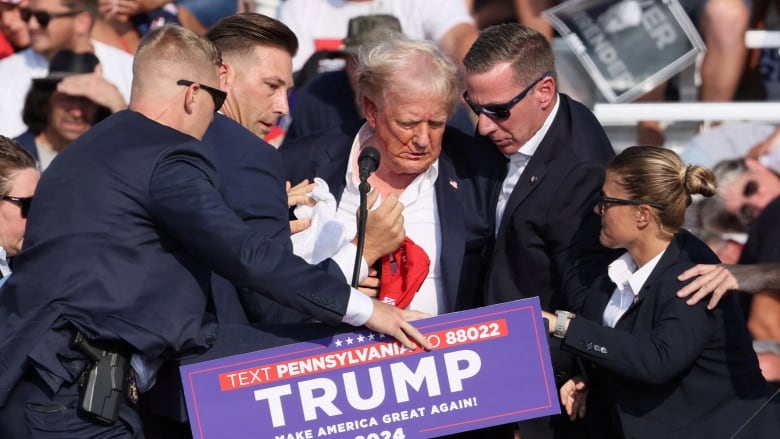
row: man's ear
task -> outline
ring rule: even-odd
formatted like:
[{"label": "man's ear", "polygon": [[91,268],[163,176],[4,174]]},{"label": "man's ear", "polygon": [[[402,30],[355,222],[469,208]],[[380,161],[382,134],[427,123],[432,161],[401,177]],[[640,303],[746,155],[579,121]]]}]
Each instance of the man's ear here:
[{"label": "man's ear", "polygon": [[74,22],[74,35],[81,37],[89,37],[91,33],[91,30],[94,24],[94,21],[92,17],[88,12],[85,11],[78,14],[73,18]]},{"label": "man's ear", "polygon": [[196,89],[197,85],[193,86],[188,86],[185,94],[184,107],[186,114],[192,114],[195,109],[195,101],[198,94],[199,88]]},{"label": "man's ear", "polygon": [[228,85],[232,83],[235,73],[235,71],[232,66],[229,62],[223,60],[219,69],[219,85],[222,90],[228,90]]},{"label": "man's ear", "polygon": [[366,120],[372,128],[376,128],[378,121],[378,108],[375,102],[369,98],[364,96],[362,100],[363,108]]}]

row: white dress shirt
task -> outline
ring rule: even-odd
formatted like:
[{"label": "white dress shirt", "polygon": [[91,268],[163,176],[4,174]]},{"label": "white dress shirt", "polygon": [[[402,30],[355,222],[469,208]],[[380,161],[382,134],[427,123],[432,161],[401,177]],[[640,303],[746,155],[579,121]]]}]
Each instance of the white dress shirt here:
[{"label": "white dress shirt", "polygon": [[[436,315],[442,312],[444,304],[439,260],[440,252],[441,231],[434,184],[438,176],[438,160],[432,164],[430,168],[416,177],[399,196],[399,200],[404,206],[403,212],[406,235],[426,252],[430,260],[429,272],[408,308]],[[372,129],[368,124],[364,124],[353,142],[345,177],[346,184],[338,206],[337,217],[344,226],[347,236],[354,236],[356,232],[356,220],[355,213],[359,206],[359,177],[357,173],[357,159],[363,142],[372,135]],[[375,204],[375,208],[381,204],[381,199]]]},{"label": "white dress shirt", "polygon": [[555,105],[542,126],[533,137],[526,142],[516,153],[509,156],[508,171],[502,185],[497,204],[496,211],[496,227],[495,232],[497,236],[500,227],[501,221],[509,199],[522,174],[531,158],[546,135],[558,111],[560,99],[558,96]]},{"label": "white dress shirt", "polygon": [[665,250],[657,255],[642,267],[638,269],[635,263],[627,251],[621,257],[612,262],[608,267],[608,277],[616,284],[616,288],[605,309],[603,315],[603,325],[615,328],[616,324],[634,302],[638,294],[651,273],[665,252]]}]

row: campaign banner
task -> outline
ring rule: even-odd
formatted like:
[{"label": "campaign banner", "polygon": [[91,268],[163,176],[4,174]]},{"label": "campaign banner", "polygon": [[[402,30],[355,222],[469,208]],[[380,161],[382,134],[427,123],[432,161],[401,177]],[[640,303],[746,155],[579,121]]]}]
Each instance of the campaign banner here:
[{"label": "campaign banner", "polygon": [[182,366],[181,373],[193,438],[250,438],[295,439],[304,438],[399,439],[428,438],[559,413],[560,406],[549,356],[546,332],[537,297],[419,320],[413,323],[433,345],[432,351],[406,349],[390,337],[363,329],[331,337]]},{"label": "campaign banner", "polygon": [[705,46],[698,32],[677,0],[569,0],[541,13],[559,33],[577,56],[596,85],[609,102],[618,103],[631,101],[648,92],[695,62],[697,56],[705,50]]}]

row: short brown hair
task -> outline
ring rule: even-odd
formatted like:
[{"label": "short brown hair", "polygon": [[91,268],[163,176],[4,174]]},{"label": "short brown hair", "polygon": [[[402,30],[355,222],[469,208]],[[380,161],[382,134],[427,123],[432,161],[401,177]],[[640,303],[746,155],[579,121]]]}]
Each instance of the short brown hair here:
[{"label": "short brown hair", "polygon": [[286,51],[292,58],[298,51],[298,39],[289,27],[280,21],[258,13],[246,12],[225,17],[216,22],[206,33],[205,37],[216,45],[224,56],[243,56],[248,55],[253,51],[255,46],[267,46],[276,48]]},{"label": "short brown hair", "polygon": [[508,23],[488,27],[482,30],[464,58],[463,63],[467,73],[477,74],[487,72],[497,65],[511,62],[518,84],[529,84],[548,72],[557,81],[553,50],[549,42],[541,33],[517,23]]},{"label": "short brown hair", "polygon": [[28,168],[37,169],[37,165],[35,160],[30,153],[15,141],[0,134],[0,194],[7,195],[12,188],[12,178],[15,172],[19,170]]}]

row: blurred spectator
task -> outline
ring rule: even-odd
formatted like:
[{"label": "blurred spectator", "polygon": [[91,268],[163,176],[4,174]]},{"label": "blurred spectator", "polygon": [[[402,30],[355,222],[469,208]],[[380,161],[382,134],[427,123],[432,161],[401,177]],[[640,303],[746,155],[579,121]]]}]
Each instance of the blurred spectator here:
[{"label": "blurred spectator", "polygon": [[721,263],[736,264],[739,260],[743,247],[747,240],[747,233],[744,225],[737,216],[726,211],[721,200],[717,198],[707,198],[695,201],[689,211],[692,217],[686,221],[688,229],[709,246],[718,257]]},{"label": "blurred spectator", "polygon": [[[780,175],[753,158],[722,161],[713,168],[719,183],[719,195],[728,211],[740,216],[745,223],[749,224],[749,234],[740,259],[739,264],[772,263],[780,262],[780,228],[776,226],[780,220]],[[743,296],[749,303],[748,327],[759,348],[766,342],[780,342],[780,292],[765,290],[751,297]]]},{"label": "blurred spectator", "polygon": [[149,31],[160,27],[166,24],[174,23],[178,24],[177,9],[173,1],[169,0],[98,0],[99,19],[95,23],[92,33],[93,38],[104,43],[134,55],[141,38]]},{"label": "blurred spectator", "polygon": [[683,148],[680,152],[680,156],[688,164],[698,164],[711,168],[723,160],[747,156],[753,149],[758,155],[759,149],[763,150],[764,143],[771,143],[770,138],[775,129],[775,125],[755,122],[740,122],[738,123],[725,123],[711,129],[706,130],[692,138]]},{"label": "blurred spectator", "polygon": [[554,35],[554,30],[552,26],[541,14],[544,10],[551,8],[560,2],[556,0],[464,0],[479,29],[483,29],[492,25],[516,21],[539,32],[551,41]]},{"label": "blurred spectator", "polygon": [[460,63],[479,32],[464,3],[460,1],[446,0],[385,0],[381,1],[361,0],[334,0],[322,1],[300,0],[286,0],[279,8],[279,19],[290,27],[298,37],[300,44],[299,50],[293,61],[293,71],[299,71],[308,59],[318,51],[325,50],[334,50],[340,48],[351,18],[364,15],[387,14],[397,16],[405,35],[412,39],[426,39],[435,41],[456,61]]},{"label": "blurred spectator", "polygon": [[[696,26],[707,48],[700,67],[701,83],[699,91],[699,100],[707,102],[726,102],[734,99],[746,63],[747,51],[745,44],[745,34],[747,30],[750,12],[748,4],[743,0],[680,0],[680,4]],[[659,121],[639,121],[637,137],[640,145],[663,145],[666,139]],[[640,98],[639,101],[663,101],[668,83],[664,83]]]},{"label": "blurred spectator", "polygon": [[[291,113],[292,119],[285,137],[285,142],[291,140],[363,118],[362,105],[357,100],[355,91],[357,80],[356,66],[358,49],[362,44],[386,39],[394,33],[402,33],[400,21],[394,15],[380,15],[357,16],[349,20],[348,30],[343,47],[338,53],[344,57],[346,64],[343,70],[324,72],[314,76],[301,90],[295,93]],[[465,108],[459,104],[451,117],[450,124],[467,133],[473,132],[474,125]],[[307,73],[305,68],[296,75],[296,87],[304,81],[303,74]]]},{"label": "blurred spectator", "polygon": [[714,312],[703,305],[689,306],[674,293],[683,285],[677,278],[679,273],[697,263],[713,263],[718,259],[700,240],[680,228],[693,194],[715,195],[716,179],[710,170],[697,165],[687,166],[669,149],[645,146],[626,148],[610,162],[596,212],[601,216],[601,243],[608,247],[627,250],[590,288],[582,312],[577,315],[543,312],[549,332],[560,338],[562,347],[587,361],[587,387],[579,380],[570,380],[561,389],[561,401],[572,418],[585,417],[585,426],[579,432],[595,438],[632,437],[717,437],[776,438],[780,427],[780,404],[767,404],[774,391],[763,378],[735,298],[722,301]]},{"label": "blurred spectator", "polygon": [[237,13],[240,3],[236,0],[177,0],[176,4],[178,11],[179,20],[183,26],[188,28],[200,34],[205,34],[206,31],[221,18]]},{"label": "blurred spectator", "polygon": [[11,55],[29,46],[30,42],[29,30],[26,23],[22,19],[20,9],[27,6],[27,0],[0,0],[0,59]]},{"label": "blurred spectator", "polygon": [[90,39],[90,33],[97,14],[97,2],[93,0],[29,0],[29,8],[22,10],[22,16],[27,20],[31,35],[31,47],[10,57],[0,60],[0,78],[15,78],[0,83],[0,134],[13,137],[21,134],[27,129],[21,117],[25,98],[33,78],[43,77],[47,74],[49,61],[59,50],[70,49],[76,52],[94,52],[100,62],[103,77],[118,88],[125,101],[129,100],[132,75],[132,56],[122,51]]},{"label": "blurred spectator", "polygon": [[[124,101],[116,88],[94,72],[99,63],[97,57],[91,53],[75,53],[69,50],[59,52],[51,61],[49,73],[46,77],[33,79],[33,84],[27,96],[23,112],[23,119],[29,129],[16,139],[38,162],[40,171],[45,170],[56,155],[95,124],[107,117],[114,111],[124,108]],[[78,74],[92,74],[81,76],[92,80],[84,81],[76,81],[73,87],[68,88],[68,93],[59,90],[58,85],[67,77]]]},{"label": "blurred spectator", "polygon": [[0,135],[0,278],[0,286],[6,281],[11,271],[9,260],[21,251],[25,234],[27,214],[40,176],[34,159],[19,144],[4,136]]}]

